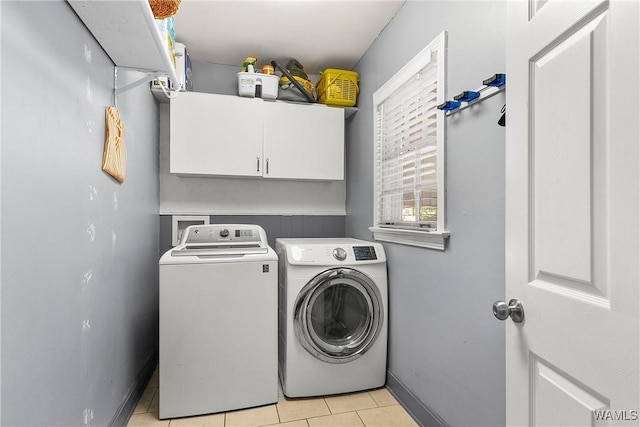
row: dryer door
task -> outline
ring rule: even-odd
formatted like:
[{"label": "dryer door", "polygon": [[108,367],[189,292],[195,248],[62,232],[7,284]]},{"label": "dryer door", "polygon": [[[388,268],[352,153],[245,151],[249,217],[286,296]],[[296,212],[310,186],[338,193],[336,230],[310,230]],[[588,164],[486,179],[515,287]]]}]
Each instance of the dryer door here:
[{"label": "dryer door", "polygon": [[302,290],[298,296],[295,303],[294,324],[296,336],[300,344],[311,354],[321,360],[332,363],[346,363],[363,355],[375,341],[383,325],[383,307],[379,291],[373,280],[360,271],[348,268],[334,268],[325,271],[312,279]]}]

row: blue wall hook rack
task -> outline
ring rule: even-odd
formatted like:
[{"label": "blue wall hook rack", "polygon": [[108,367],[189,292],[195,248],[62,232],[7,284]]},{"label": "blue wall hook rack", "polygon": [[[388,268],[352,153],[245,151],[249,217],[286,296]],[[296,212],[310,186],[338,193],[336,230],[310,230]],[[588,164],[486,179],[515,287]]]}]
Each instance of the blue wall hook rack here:
[{"label": "blue wall hook rack", "polygon": [[478,91],[465,91],[460,94],[454,97],[454,100],[467,103],[472,101],[480,97],[480,92]]},{"label": "blue wall hook rack", "polygon": [[482,81],[483,86],[475,90],[471,90],[465,91],[457,95],[451,100],[445,102],[437,106],[437,108],[444,111],[447,117],[465,109],[474,104],[486,99],[503,91],[506,87],[506,74],[494,74],[494,75]]},{"label": "blue wall hook rack", "polygon": [[452,111],[457,109],[461,106],[461,102],[459,101],[454,100],[452,101],[447,101],[444,103],[437,106],[438,109],[443,110],[446,112]]}]

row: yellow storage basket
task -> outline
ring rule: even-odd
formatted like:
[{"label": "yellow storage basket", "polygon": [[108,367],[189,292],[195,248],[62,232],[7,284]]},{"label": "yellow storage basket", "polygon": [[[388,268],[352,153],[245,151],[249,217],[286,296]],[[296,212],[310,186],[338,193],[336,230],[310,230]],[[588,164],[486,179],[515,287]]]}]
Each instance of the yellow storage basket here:
[{"label": "yellow storage basket", "polygon": [[359,76],[357,72],[337,69],[326,69],[321,75],[316,90],[318,95],[317,98],[318,102],[329,105],[333,105],[349,107],[355,106],[359,89],[358,84],[359,80]]}]

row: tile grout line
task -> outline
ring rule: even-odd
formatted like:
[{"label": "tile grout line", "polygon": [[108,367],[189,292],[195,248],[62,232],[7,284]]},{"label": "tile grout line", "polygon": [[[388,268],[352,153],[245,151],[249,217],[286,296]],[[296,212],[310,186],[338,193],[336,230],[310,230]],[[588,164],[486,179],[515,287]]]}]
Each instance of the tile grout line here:
[{"label": "tile grout line", "polygon": [[151,411],[151,405],[152,405],[155,398],[159,391],[159,388],[155,388],[154,392],[151,398],[147,407],[147,411],[145,412],[150,413]]},{"label": "tile grout line", "polygon": [[275,407],[278,418],[278,422],[281,423],[282,423],[282,419],[279,412],[278,407],[278,402],[276,402]]},{"label": "tile grout line", "polygon": [[[376,405],[376,407],[380,407],[379,403],[378,402],[373,396],[369,390],[367,393],[372,400]],[[356,412],[357,414],[357,411]],[[363,423],[364,425],[364,422]]]},{"label": "tile grout line", "polygon": [[332,411],[330,406],[329,405],[326,400],[326,396],[323,396],[322,399],[325,405],[328,409],[329,410],[329,414],[332,415],[333,413],[333,411]]}]

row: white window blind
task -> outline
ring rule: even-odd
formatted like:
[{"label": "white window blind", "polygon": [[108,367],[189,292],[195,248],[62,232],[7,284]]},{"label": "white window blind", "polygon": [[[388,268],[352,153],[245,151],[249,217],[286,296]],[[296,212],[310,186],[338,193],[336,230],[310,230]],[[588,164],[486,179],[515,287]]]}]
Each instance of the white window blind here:
[{"label": "white window blind", "polygon": [[445,51],[446,33],[443,33],[412,60],[374,94],[375,172],[375,188],[374,237],[378,228],[392,228],[428,232],[444,232],[444,115],[436,106],[444,100]]}]

